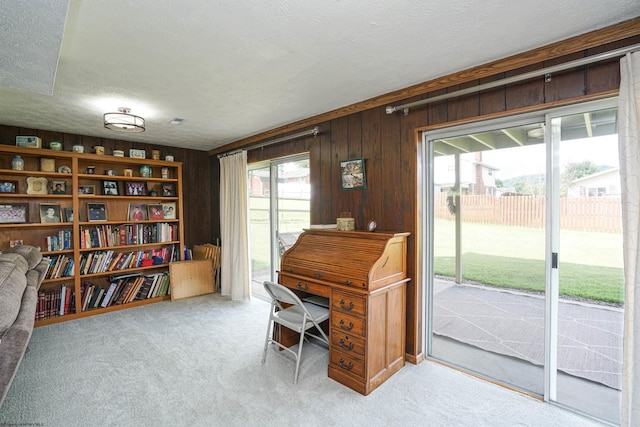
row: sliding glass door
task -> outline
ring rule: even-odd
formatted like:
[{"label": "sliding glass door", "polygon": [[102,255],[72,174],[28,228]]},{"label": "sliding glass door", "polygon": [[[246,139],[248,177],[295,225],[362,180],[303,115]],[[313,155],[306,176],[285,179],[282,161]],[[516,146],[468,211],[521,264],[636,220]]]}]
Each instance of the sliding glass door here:
[{"label": "sliding glass door", "polygon": [[425,181],[425,237],[425,265],[427,288],[427,355],[462,369],[609,422],[619,423],[623,300],[622,249],[615,103],[608,101],[556,110],[541,114],[428,133],[424,139],[425,155],[430,164]]},{"label": "sliding glass door", "polygon": [[266,280],[276,281],[282,253],[292,245],[304,228],[308,228],[310,223],[310,191],[308,154],[256,164],[249,165],[249,200],[250,246],[252,269],[252,295],[266,298],[262,283]]},{"label": "sliding glass door", "polygon": [[544,202],[546,195],[546,163],[542,121],[437,139],[433,142],[433,258],[432,357],[445,360],[473,372],[493,378],[511,386],[538,394],[543,394],[545,261]]},{"label": "sliding glass door", "polygon": [[560,172],[558,213],[559,221],[559,300],[557,310],[557,394],[550,399],[608,421],[619,423],[622,376],[622,345],[624,302],[624,284],[621,223],[621,192],[616,123],[616,108],[565,115],[552,119],[553,140],[557,145],[557,155]]}]

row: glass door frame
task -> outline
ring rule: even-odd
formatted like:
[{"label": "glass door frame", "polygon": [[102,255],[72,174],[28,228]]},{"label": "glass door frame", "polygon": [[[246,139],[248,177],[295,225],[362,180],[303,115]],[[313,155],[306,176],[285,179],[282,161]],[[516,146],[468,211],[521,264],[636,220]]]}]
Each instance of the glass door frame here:
[{"label": "glass door frame", "polygon": [[423,131],[418,146],[418,191],[418,209],[417,234],[420,242],[417,246],[418,265],[416,283],[423,288],[423,322],[424,328],[423,353],[425,359],[430,359],[433,347],[432,337],[433,331],[433,285],[434,227],[432,214],[434,207],[433,175],[434,167],[434,140],[497,129],[535,123],[545,123],[544,141],[546,153],[546,210],[545,233],[545,308],[544,393],[542,397],[545,402],[556,402],[558,313],[559,293],[559,278],[557,265],[560,229],[559,218],[560,172],[559,146],[560,142],[560,128],[554,123],[554,119],[570,115],[617,107],[617,96],[603,100],[591,101],[578,104],[484,121],[464,124],[459,126]]},{"label": "glass door frame", "polygon": [[281,164],[301,161],[310,159],[309,152],[253,163],[248,166],[248,171],[259,169],[264,169],[269,168],[269,178],[270,186],[269,199],[270,213],[269,217],[270,255],[270,281],[276,281],[279,267],[280,254],[279,250],[278,237],[279,228],[278,221],[279,216],[278,195],[278,168]]}]

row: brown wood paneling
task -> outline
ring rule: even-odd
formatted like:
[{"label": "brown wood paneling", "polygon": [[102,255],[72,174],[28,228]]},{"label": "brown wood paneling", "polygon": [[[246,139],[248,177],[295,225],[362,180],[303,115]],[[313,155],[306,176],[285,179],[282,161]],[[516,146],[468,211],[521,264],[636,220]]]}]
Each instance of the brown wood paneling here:
[{"label": "brown wood paneling", "polygon": [[[465,96],[453,99],[448,102],[448,116],[450,120],[458,120],[478,116],[479,114],[479,95],[475,94]],[[472,82],[469,82],[459,85],[454,86],[448,89],[450,93],[470,87],[477,86],[477,80]]]},{"label": "brown wood paneling", "polygon": [[[543,77],[530,80],[517,84],[506,86],[506,93],[505,97],[506,101],[506,111],[526,107],[532,105],[538,105],[542,103],[544,99],[544,80]],[[505,73],[505,77],[510,77],[543,68],[541,64],[537,64],[525,68],[510,72]]]},{"label": "brown wood paneling", "polygon": [[[479,114],[484,115],[506,111],[506,94],[504,86],[481,93],[479,96]],[[479,80],[479,84],[484,84],[499,80],[506,76],[502,73],[500,74]]]},{"label": "brown wood paneling", "polygon": [[[551,74],[551,79],[544,82],[544,90],[545,102],[551,102],[574,98],[581,96],[585,94],[585,66],[575,69],[571,69],[556,73]],[[584,58],[585,52],[578,52],[573,54],[545,61],[543,65],[544,68]]]},{"label": "brown wood paneling", "polygon": [[[350,159],[363,158],[362,143],[362,113],[356,113],[348,116],[348,141],[349,151],[348,158]],[[365,224],[364,207],[362,202],[363,194],[366,190],[351,190],[349,192],[350,198],[349,203],[351,215],[354,219],[356,229],[364,229]],[[367,159],[365,159],[365,178],[368,164]]]},{"label": "brown wood paneling", "polygon": [[383,202],[383,209],[380,215],[379,228],[384,230],[408,231],[401,228],[402,220],[402,211],[403,207],[402,203],[404,191],[402,187],[401,158],[401,128],[399,115],[385,115],[381,120],[381,139],[384,149],[384,154],[382,158],[382,165],[381,195]]},{"label": "brown wood paneling", "polygon": [[[318,193],[312,193],[311,206],[318,211],[319,217],[316,218],[312,217],[310,222],[319,224],[330,223],[335,223],[336,215],[332,213],[337,210],[334,206],[333,196],[334,190],[338,186],[339,178],[334,175],[335,169],[332,153],[331,123],[327,123],[322,127],[323,131],[320,135],[320,157],[321,171],[317,174],[312,174],[312,180],[313,187],[318,188]],[[315,181],[316,176],[321,180]]]},{"label": "brown wood paneling", "polygon": [[362,229],[371,220],[377,220],[380,216],[383,209],[383,203],[381,195],[382,184],[381,183],[383,173],[382,168],[382,159],[383,155],[382,146],[380,135],[380,116],[384,113],[382,108],[376,108],[362,112],[362,155],[366,160],[367,189],[361,192],[361,205],[360,210],[362,214]]},{"label": "brown wood paneling", "polygon": [[335,222],[335,218],[339,217],[340,212],[352,212],[351,202],[352,190],[343,190],[341,184],[341,179],[339,163],[340,161],[349,159],[349,138],[348,117],[343,117],[331,121],[331,173],[335,178],[334,184],[332,190],[332,200],[334,209],[331,213],[332,222]]}]

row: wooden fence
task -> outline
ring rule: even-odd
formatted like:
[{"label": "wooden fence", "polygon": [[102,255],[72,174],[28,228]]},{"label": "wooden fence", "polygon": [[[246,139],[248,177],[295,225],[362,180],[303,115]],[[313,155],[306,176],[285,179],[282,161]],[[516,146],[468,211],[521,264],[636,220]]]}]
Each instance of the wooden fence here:
[{"label": "wooden fence", "polygon": [[[476,223],[499,224],[513,226],[543,228],[545,221],[545,196],[515,195],[504,196],[476,195],[461,195],[462,217],[464,222]],[[587,197],[573,198],[562,197],[560,201],[560,229],[619,233],[622,231],[621,218],[621,201],[619,197]],[[437,193],[434,198],[434,218],[454,220],[454,216],[451,211],[456,209],[446,193]]]}]

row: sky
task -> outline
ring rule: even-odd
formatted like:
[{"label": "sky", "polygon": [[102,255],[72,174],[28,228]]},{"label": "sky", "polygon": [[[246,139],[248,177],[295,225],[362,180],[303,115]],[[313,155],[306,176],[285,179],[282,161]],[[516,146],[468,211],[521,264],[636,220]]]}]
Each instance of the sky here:
[{"label": "sky", "polygon": [[[517,147],[493,151],[483,151],[483,162],[499,169],[495,174],[497,179],[503,180],[524,175],[542,174],[546,173],[545,158],[545,144],[539,144],[531,146]],[[560,167],[562,172],[568,163],[578,163],[589,159],[597,165],[616,167],[619,165],[617,142],[617,135],[608,135],[606,136],[566,141],[562,141],[560,145]]]}]

